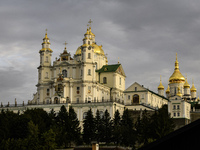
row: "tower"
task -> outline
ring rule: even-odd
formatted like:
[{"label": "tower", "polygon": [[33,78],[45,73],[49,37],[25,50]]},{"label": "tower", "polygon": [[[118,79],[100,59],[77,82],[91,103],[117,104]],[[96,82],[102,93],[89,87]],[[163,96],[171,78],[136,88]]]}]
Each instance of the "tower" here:
[{"label": "tower", "polygon": [[169,98],[170,94],[170,90],[169,85],[168,83],[168,87],[166,91],[166,97]]},{"label": "tower", "polygon": [[158,94],[162,96],[164,96],[164,86],[162,85],[161,76],[160,77],[160,83],[158,87]]},{"label": "tower", "polygon": [[185,99],[190,99],[191,98],[190,91],[190,86],[187,80],[187,75],[186,78],[184,85],[184,95],[183,95]]},{"label": "tower", "polygon": [[176,55],[175,68],[173,74],[170,76],[169,81],[170,93],[169,97],[171,97],[177,95],[178,91],[178,86],[180,89],[180,93],[183,94],[183,87],[185,82],[185,78],[184,77],[181,73],[179,69],[179,64],[177,56],[177,52]]},{"label": "tower", "polygon": [[196,92],[197,90],[194,85],[194,81],[193,81],[191,89],[190,88],[191,94],[191,100],[196,100]]},{"label": "tower", "polygon": [[52,52],[54,52],[50,49],[50,45],[49,38],[47,36],[47,29],[46,31],[44,39],[43,37],[42,49],[39,51],[40,55],[40,66],[38,68],[38,84],[36,85],[37,87],[38,94],[38,98],[37,103],[45,103],[45,99],[48,99],[49,94],[49,90],[50,90],[48,86],[47,85],[51,79],[51,60]]}]

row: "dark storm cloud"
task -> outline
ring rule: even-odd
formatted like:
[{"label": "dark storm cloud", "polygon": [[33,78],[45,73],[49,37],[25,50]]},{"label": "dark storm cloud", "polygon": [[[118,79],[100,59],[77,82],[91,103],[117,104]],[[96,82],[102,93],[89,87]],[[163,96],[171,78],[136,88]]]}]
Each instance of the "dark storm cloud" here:
[{"label": "dark storm cloud", "polygon": [[96,40],[99,45],[103,44],[103,49],[108,55],[109,64],[118,63],[118,56],[127,76],[126,88],[135,81],[156,92],[159,81],[160,75],[162,75],[162,80],[166,90],[170,75],[173,73],[176,52],[178,53],[178,57],[181,73],[185,76],[186,72],[191,85],[193,77],[197,89],[200,90],[200,70],[199,66],[200,62],[199,58],[200,54],[199,50],[200,48],[200,2],[192,0],[191,1],[179,0],[136,0],[132,1],[128,0],[104,0],[100,1],[94,0],[69,0],[65,1],[61,0],[46,0],[42,1],[36,0],[32,1],[18,0],[0,1],[0,79],[0,101],[7,103],[7,101],[14,102],[14,97],[21,101],[26,101],[31,98],[30,94],[36,91],[35,85],[37,84],[37,68],[39,64],[39,52],[46,28],[48,29],[48,33],[53,51],[53,56],[52,60],[62,52],[64,47],[63,42],[68,41],[67,50],[73,55],[78,47],[82,44],[83,35],[86,31],[87,23],[89,19],[93,19],[92,30],[96,36]]}]

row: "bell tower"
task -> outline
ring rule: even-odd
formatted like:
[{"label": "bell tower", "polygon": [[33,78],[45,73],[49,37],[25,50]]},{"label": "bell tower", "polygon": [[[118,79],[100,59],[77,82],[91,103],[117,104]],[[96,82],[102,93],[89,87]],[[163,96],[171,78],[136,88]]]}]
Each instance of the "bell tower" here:
[{"label": "bell tower", "polygon": [[53,52],[50,48],[50,44],[49,39],[47,35],[47,28],[46,30],[45,37],[43,38],[42,49],[39,51],[40,55],[40,66],[38,68],[38,84],[36,85],[37,87],[38,94],[38,98],[37,103],[42,104],[40,103],[45,103],[46,100],[48,95],[49,89],[47,85],[51,79],[51,60],[52,52]]}]

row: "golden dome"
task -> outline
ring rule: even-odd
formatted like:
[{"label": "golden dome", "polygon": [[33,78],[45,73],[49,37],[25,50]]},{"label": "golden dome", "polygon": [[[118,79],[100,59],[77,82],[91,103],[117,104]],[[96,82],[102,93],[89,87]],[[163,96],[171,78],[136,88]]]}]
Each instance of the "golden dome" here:
[{"label": "golden dome", "polygon": [[168,94],[170,93],[169,84],[168,87],[166,91],[167,95]]},{"label": "golden dome", "polygon": [[169,82],[172,83],[176,83],[185,82],[185,78],[181,73],[179,69],[179,63],[177,59],[177,54],[176,52],[176,56],[175,67],[174,72],[169,79]]},{"label": "golden dome", "polygon": [[197,90],[194,85],[194,83],[193,83],[191,88],[190,91],[192,92],[196,92]]},{"label": "golden dome", "polygon": [[186,79],[186,80],[184,84],[184,88],[190,88],[190,85],[187,80],[187,76]]},{"label": "golden dome", "polygon": [[[99,54],[104,55],[104,50],[103,52],[102,46],[100,46],[94,43],[91,44],[91,45],[94,49],[94,53],[95,53]],[[82,46],[90,46],[86,44],[83,45],[79,47],[78,48],[76,51],[75,55],[81,55],[81,50]]]},{"label": "golden dome", "polygon": [[162,85],[161,76],[160,77],[160,83],[158,87],[158,90],[164,90],[164,86]]},{"label": "golden dome", "polygon": [[178,86],[178,91],[177,96],[183,97],[182,96],[182,95],[180,91],[180,88]]}]

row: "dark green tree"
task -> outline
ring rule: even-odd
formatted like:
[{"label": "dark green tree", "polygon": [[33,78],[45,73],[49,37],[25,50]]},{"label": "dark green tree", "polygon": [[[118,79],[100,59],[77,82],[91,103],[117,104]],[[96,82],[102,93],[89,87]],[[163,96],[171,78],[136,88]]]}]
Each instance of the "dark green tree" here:
[{"label": "dark green tree", "polygon": [[125,109],[123,113],[123,114],[121,122],[122,138],[121,144],[125,146],[129,146],[133,147],[135,144],[135,132],[133,128],[134,128],[133,121],[133,120],[130,115],[130,113],[128,109]]},{"label": "dark green tree", "polygon": [[95,123],[95,139],[97,142],[101,141],[102,137],[103,137],[102,132],[103,124],[102,126],[103,123],[101,122],[103,122],[101,117],[100,114],[99,110],[97,108],[96,116],[95,117],[95,121],[94,119]]},{"label": "dark green tree", "polygon": [[42,134],[41,138],[42,140],[41,141],[41,145],[43,145],[43,149],[46,150],[54,150],[56,148],[55,135],[54,131],[51,129],[50,130]]},{"label": "dark green tree", "polygon": [[113,127],[112,131],[113,137],[112,141],[118,145],[121,141],[122,136],[121,133],[121,119],[120,114],[118,110],[116,110],[113,120]]},{"label": "dark green tree", "polygon": [[106,111],[104,113],[102,120],[102,127],[103,125],[102,133],[103,137],[102,138],[102,142],[106,142],[106,144],[110,143],[112,138],[112,123],[110,115],[108,112],[107,108]]},{"label": "dark green tree", "polygon": [[151,135],[152,135],[154,139],[158,139],[168,134],[173,131],[174,131],[174,123],[168,112],[168,107],[169,106],[165,105],[164,106],[154,113],[151,118],[152,119],[151,128],[152,128],[151,131],[152,131]]},{"label": "dark green tree", "polygon": [[68,136],[69,126],[69,120],[68,113],[65,106],[64,105],[62,106],[61,107],[56,119],[57,126],[58,128],[56,130],[57,135],[56,136],[56,141],[59,147],[63,147],[64,144],[64,147],[67,147],[70,142],[70,140]]},{"label": "dark green tree", "polygon": [[28,124],[28,131],[29,131],[27,139],[25,139],[26,146],[27,150],[36,150],[41,149],[39,142],[39,132],[38,125],[36,125],[32,122],[34,121],[30,121]]},{"label": "dark green tree", "polygon": [[70,142],[72,142],[76,144],[80,144],[81,140],[80,135],[81,137],[81,129],[79,121],[77,117],[77,115],[72,107],[70,105],[69,110],[69,115],[68,119],[69,117],[68,128],[69,126],[68,131],[68,135]]},{"label": "dark green tree", "polygon": [[139,116],[135,124],[136,131],[137,137],[137,142],[141,145],[145,145],[152,141],[153,141],[151,133],[151,121],[152,123],[151,116],[146,112],[148,111],[144,110],[140,118],[140,116]]},{"label": "dark green tree", "polygon": [[86,144],[90,144],[93,139],[94,141],[95,137],[95,123],[93,115],[91,108],[87,113],[87,114],[83,122],[83,140]]}]

